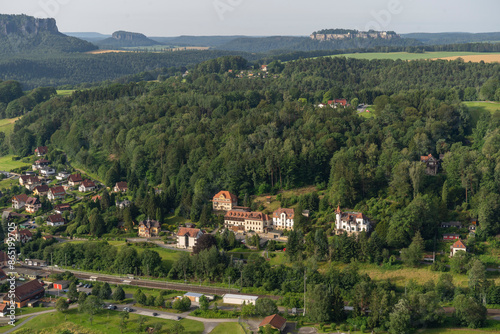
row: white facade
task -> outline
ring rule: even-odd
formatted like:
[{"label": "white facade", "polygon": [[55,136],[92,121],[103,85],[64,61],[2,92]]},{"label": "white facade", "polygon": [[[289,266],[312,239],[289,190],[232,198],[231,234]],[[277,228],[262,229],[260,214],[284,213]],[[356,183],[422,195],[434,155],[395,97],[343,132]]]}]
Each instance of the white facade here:
[{"label": "white facade", "polygon": [[258,298],[258,296],[237,295],[235,295],[237,294],[227,294],[223,295],[223,304],[242,305],[243,303],[247,304],[251,304],[255,305],[256,301]]},{"label": "white facade", "polygon": [[273,228],[283,230],[292,230],[294,226],[294,210],[292,209],[284,209],[280,208],[273,213]]},{"label": "white facade", "polygon": [[361,213],[357,212],[341,212],[339,207],[336,211],[336,220],[335,225],[337,233],[345,231],[349,234],[354,233],[356,234],[363,231],[367,232],[371,230],[371,224],[369,220]]}]

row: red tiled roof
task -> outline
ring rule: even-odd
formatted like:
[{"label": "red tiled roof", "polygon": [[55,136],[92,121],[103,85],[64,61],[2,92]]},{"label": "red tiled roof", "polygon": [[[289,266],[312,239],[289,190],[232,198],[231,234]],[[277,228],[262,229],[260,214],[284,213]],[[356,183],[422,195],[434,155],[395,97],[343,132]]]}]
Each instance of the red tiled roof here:
[{"label": "red tiled roof", "polygon": [[121,190],[129,189],[128,188],[127,182],[123,181],[119,181],[121,182],[117,182],[115,186],[116,187]]},{"label": "red tiled roof", "polygon": [[53,223],[63,222],[64,224],[64,219],[61,214],[54,214],[56,215],[52,215],[48,217],[48,221],[52,222]]},{"label": "red tiled roof", "polygon": [[0,312],[4,313],[7,307],[7,304],[6,303],[2,303],[1,305],[0,303]]},{"label": "red tiled roof", "polygon": [[64,187],[60,186],[55,186],[57,187],[50,188],[50,192],[54,195],[65,195],[66,193],[64,189]]},{"label": "red tiled roof", "polygon": [[49,189],[48,185],[41,185],[36,187],[35,186],[34,191],[36,190],[39,194],[40,193],[48,192],[49,190]]},{"label": "red tiled roof", "polygon": [[69,180],[72,182],[82,182],[82,178],[80,174],[74,174],[69,176]]},{"label": "red tiled roof", "polygon": [[45,159],[41,159],[34,162],[37,164],[46,164],[50,163],[50,161]]},{"label": "red tiled roof", "polygon": [[31,231],[30,231],[27,229],[22,229],[24,230],[20,230],[18,233],[21,235],[23,235],[27,237],[32,237],[32,235]]},{"label": "red tiled roof", "polygon": [[14,196],[12,200],[16,199],[18,202],[22,202],[26,203],[29,197],[25,194],[20,194],[22,195],[18,195]]},{"label": "red tiled roof", "polygon": [[36,279],[35,279],[16,288],[15,291],[15,296],[17,301],[22,302],[28,300],[37,295],[43,292],[44,292],[44,288],[42,284]]},{"label": "red tiled roof", "polygon": [[33,205],[40,204],[40,200],[39,202],[38,198],[34,197],[29,197],[27,201],[26,202],[27,205]]},{"label": "red tiled roof", "polygon": [[433,158],[432,154],[427,155],[429,156],[422,156],[420,157],[420,161],[425,162],[429,160],[431,158]]},{"label": "red tiled roof", "polygon": [[89,180],[84,180],[82,183],[83,187],[87,188],[91,187],[95,187],[95,183],[93,181]]},{"label": "red tiled roof", "polygon": [[283,212],[284,213],[285,213],[287,217],[287,218],[292,219],[294,218],[294,209],[284,208],[280,208],[273,212],[273,217],[279,218]]},{"label": "red tiled roof", "polygon": [[263,320],[259,325],[259,327],[262,327],[268,325],[272,325],[270,326],[277,329],[281,329],[281,328],[285,323],[286,325],[286,319],[277,314],[273,314],[275,315],[271,315],[263,319]]},{"label": "red tiled roof", "polygon": [[452,246],[452,248],[457,248],[466,249],[466,247],[462,241],[461,240],[457,240]]},{"label": "red tiled roof", "polygon": [[231,201],[237,201],[237,196],[233,194],[232,194],[228,191],[220,191],[220,192],[216,194],[213,198],[213,200],[217,200],[222,196],[226,199],[231,199]]},{"label": "red tiled roof", "polygon": [[200,231],[200,229],[192,228],[182,227],[180,228],[179,229],[178,236],[183,236],[187,235],[190,237],[196,237],[196,236]]},{"label": "red tiled roof", "polygon": [[48,153],[48,148],[45,146],[40,146],[42,147],[38,147],[35,149],[35,153],[45,154]]},{"label": "red tiled roof", "polygon": [[231,210],[226,213],[225,219],[226,218],[239,218],[248,219],[265,220],[269,220],[269,216],[260,212],[251,212],[237,211]]}]

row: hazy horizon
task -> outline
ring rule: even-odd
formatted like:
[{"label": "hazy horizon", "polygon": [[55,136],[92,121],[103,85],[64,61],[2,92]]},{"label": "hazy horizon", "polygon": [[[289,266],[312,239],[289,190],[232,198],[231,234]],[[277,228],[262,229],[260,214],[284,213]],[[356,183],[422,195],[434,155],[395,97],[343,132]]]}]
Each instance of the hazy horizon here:
[{"label": "hazy horizon", "polygon": [[191,0],[189,5],[175,1],[166,1],[152,0],[142,3],[126,0],[105,2],[93,0],[27,0],[20,2],[3,3],[2,14],[25,14],[42,18],[51,17],[56,18],[60,32],[83,33],[96,32],[107,35],[119,30],[142,33],[148,36],[171,37],[183,35],[200,36],[228,36],[235,35],[258,36],[307,36],[314,31],[330,28],[340,28],[364,30],[393,30],[400,34],[413,33],[463,32],[475,33],[500,31],[496,16],[500,10],[500,2],[496,0],[479,0],[472,2],[465,0],[444,0],[437,2],[433,0],[380,0],[336,1],[312,0],[307,3],[295,0],[275,0],[271,2],[259,0]]}]

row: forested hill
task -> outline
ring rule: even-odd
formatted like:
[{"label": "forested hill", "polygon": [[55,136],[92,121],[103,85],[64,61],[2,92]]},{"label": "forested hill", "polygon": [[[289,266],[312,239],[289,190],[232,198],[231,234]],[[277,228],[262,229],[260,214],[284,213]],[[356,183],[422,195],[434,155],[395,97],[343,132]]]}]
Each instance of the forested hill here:
[{"label": "forested hill", "polygon": [[115,31],[111,37],[97,42],[95,43],[103,48],[129,47],[145,46],[149,46],[162,44],[158,42],[148,38],[143,34],[124,31]]},{"label": "forested hill", "polygon": [[[378,222],[378,230],[392,247],[405,246],[418,229],[426,239],[433,235],[436,219],[449,219],[447,209],[463,205],[482,217],[480,235],[499,232],[495,218],[500,212],[500,179],[495,177],[498,154],[498,115],[483,114],[476,129],[467,108],[460,103],[462,99],[494,98],[499,86],[499,64],[476,64],[457,61],[372,61],[338,58],[323,58],[268,65],[273,74],[267,76],[235,77],[245,65],[245,59],[226,57],[201,64],[186,77],[173,77],[161,82],[118,85],[76,92],[71,97],[58,97],[41,104],[17,122],[13,134],[1,145],[9,145],[15,154],[25,155],[33,152],[34,147],[45,144],[63,150],[71,160],[99,176],[110,185],[120,178],[127,179],[132,190],[144,184],[163,187],[172,209],[177,208],[182,215],[198,220],[208,199],[221,188],[239,194],[242,199],[251,194],[312,184],[329,188],[326,206],[341,201],[343,207],[357,206]],[[409,171],[422,154],[445,154],[445,176],[410,178]],[[342,98],[376,105],[373,110],[376,116],[366,121],[350,108],[315,108],[315,104],[334,98]],[[472,182],[463,182],[460,165],[468,165],[467,174]],[[497,199],[487,209],[481,205],[489,198]]]},{"label": "forested hill", "polygon": [[423,44],[415,39],[406,38],[388,39],[378,39],[372,38],[368,39],[362,38],[356,38],[341,40],[318,41],[307,37],[275,36],[271,37],[244,37],[235,39],[217,47],[218,49],[227,50],[253,52],[267,52],[275,50],[288,51],[302,51],[325,50],[354,49],[380,47],[403,46],[419,46]]},{"label": "forested hill", "polygon": [[25,15],[6,15],[0,14],[0,55],[39,54],[66,52],[84,52],[97,49],[97,46],[74,37],[67,36],[59,32],[54,19],[39,19]]}]

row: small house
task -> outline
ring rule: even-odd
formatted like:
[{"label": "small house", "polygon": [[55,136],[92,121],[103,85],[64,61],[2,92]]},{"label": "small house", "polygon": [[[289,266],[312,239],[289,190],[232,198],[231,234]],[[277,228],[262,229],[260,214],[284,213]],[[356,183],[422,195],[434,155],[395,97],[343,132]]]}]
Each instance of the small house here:
[{"label": "small house", "polygon": [[[14,294],[15,302],[18,309],[25,306],[34,299],[38,299],[44,296],[45,290],[42,283],[35,279],[31,281],[20,286],[16,287]],[[10,299],[7,294],[4,296],[3,303],[10,303]]]},{"label": "small house", "polygon": [[35,150],[35,155],[39,157],[46,155],[48,152],[48,148],[45,146],[40,146],[42,147],[37,147]]},{"label": "small house", "polygon": [[272,315],[266,317],[263,320],[259,325],[259,328],[264,327],[269,325],[272,328],[281,332],[285,329],[286,325],[286,319],[277,314]]},{"label": "small house", "polygon": [[121,181],[122,182],[117,182],[113,188],[114,192],[124,192],[128,191],[128,187],[127,182]]},{"label": "small house", "polygon": [[440,228],[458,228],[458,229],[462,228],[462,223],[458,221],[452,221],[448,222],[442,222],[440,226],[442,227]]},{"label": "small house", "polygon": [[196,245],[197,241],[204,233],[202,230],[194,228],[181,227],[178,232],[177,235],[177,248],[191,249]]},{"label": "small house", "polygon": [[23,208],[28,200],[29,197],[25,194],[20,194],[22,195],[17,195],[12,198],[12,208],[17,210]]},{"label": "small house", "polygon": [[83,180],[80,174],[72,174],[74,175],[70,175],[68,179],[68,184],[73,187],[79,185]]},{"label": "small house", "polygon": [[81,192],[87,192],[95,190],[96,186],[94,182],[90,180],[84,180],[80,185],[78,189]]},{"label": "small house", "polygon": [[64,225],[65,221],[61,214],[56,214],[49,216],[46,221],[48,226],[60,226]]},{"label": "small house", "polygon": [[146,237],[144,238],[154,237],[158,236],[161,230],[161,225],[158,221],[148,219],[148,220],[144,221],[140,221],[138,230],[139,229],[138,233],[139,237]]},{"label": "small house", "polygon": [[48,195],[47,195],[49,200],[52,201],[63,200],[66,194],[65,188],[61,186],[57,186],[49,189]]},{"label": "small house", "polygon": [[59,214],[61,214],[66,211],[70,211],[71,210],[71,206],[68,204],[59,204],[54,207],[54,211]]},{"label": "small house", "polygon": [[36,213],[40,208],[41,210],[42,205],[39,199],[35,197],[29,197],[27,201],[26,202],[25,207],[26,212],[31,213]]},{"label": "small house", "polygon": [[200,298],[204,295],[203,294],[191,292],[187,292],[189,293],[184,294],[184,297],[187,297],[192,302],[199,302]]},{"label": "small house", "polygon": [[465,245],[461,240],[457,240],[450,248],[450,257],[453,257],[456,253],[458,251],[467,251],[467,249]]},{"label": "small house", "polygon": [[54,289],[59,290],[63,290],[68,288],[71,282],[66,280],[60,280],[62,281],[57,281],[53,283],[53,285]]},{"label": "small house", "polygon": [[43,196],[47,196],[49,191],[49,186],[47,185],[39,185],[34,188],[33,193],[34,195]]},{"label": "small house", "polygon": [[70,174],[64,171],[61,172],[60,171],[56,177],[57,180],[61,181],[66,179],[69,178]]}]

